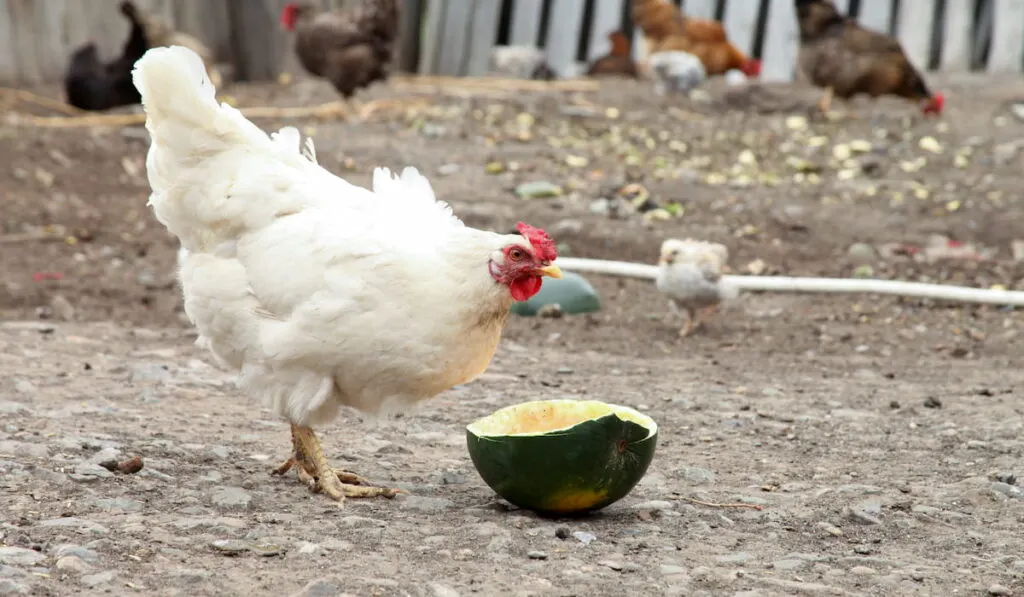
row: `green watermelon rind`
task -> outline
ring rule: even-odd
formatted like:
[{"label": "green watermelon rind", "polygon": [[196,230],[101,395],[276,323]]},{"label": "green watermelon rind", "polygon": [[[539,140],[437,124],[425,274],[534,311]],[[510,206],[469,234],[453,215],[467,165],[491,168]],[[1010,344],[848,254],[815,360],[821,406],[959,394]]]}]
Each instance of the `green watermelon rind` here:
[{"label": "green watermelon rind", "polygon": [[[500,496],[514,505],[548,516],[578,515],[600,510],[628,495],[645,474],[654,456],[658,432],[656,423],[649,417],[627,407],[594,401],[552,400],[530,402],[502,409],[467,426],[467,447],[474,465],[484,482]],[[558,407],[566,403],[583,404],[605,413],[561,429],[535,433],[495,434],[482,431],[486,420],[496,416],[506,416],[514,409],[541,406]]]}]

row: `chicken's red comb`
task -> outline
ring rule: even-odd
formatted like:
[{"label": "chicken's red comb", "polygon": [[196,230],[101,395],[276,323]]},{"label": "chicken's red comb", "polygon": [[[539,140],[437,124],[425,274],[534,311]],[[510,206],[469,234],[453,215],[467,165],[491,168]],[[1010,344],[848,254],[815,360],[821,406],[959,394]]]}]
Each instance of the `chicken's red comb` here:
[{"label": "chicken's red comb", "polygon": [[939,114],[943,111],[945,98],[942,93],[937,92],[933,94],[929,103],[924,113],[930,113]]},{"label": "chicken's red comb", "polygon": [[529,241],[533,247],[535,256],[542,261],[554,261],[557,257],[557,249],[554,241],[541,229],[533,227],[523,222],[519,222],[516,226],[517,231]]}]

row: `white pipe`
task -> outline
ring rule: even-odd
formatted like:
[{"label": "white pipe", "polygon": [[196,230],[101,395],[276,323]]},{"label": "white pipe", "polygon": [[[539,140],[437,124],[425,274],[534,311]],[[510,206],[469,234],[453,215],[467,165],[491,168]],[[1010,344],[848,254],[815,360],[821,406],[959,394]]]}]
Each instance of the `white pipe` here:
[{"label": "white pipe", "polygon": [[[1024,306],[1024,291],[1014,291],[972,288],[959,286],[870,279],[817,278],[768,276],[725,276],[728,282],[740,290],[761,291],[827,293],[873,293],[953,301],[1018,306]],[[564,270],[653,280],[657,278],[658,266],[627,262],[565,257],[556,259],[556,264]]]}]

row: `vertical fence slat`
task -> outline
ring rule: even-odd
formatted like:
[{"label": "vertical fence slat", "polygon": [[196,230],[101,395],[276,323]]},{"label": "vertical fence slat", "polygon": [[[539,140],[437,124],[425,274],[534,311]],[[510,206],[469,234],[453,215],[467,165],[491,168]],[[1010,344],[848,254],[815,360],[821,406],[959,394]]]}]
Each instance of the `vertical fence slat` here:
[{"label": "vertical fence slat", "polygon": [[858,22],[863,26],[869,29],[888,34],[891,29],[892,11],[893,9],[892,0],[862,0],[860,4]]},{"label": "vertical fence slat", "polygon": [[462,66],[468,40],[468,33],[472,16],[472,5],[465,0],[450,0],[445,12],[444,25],[444,36],[440,49],[437,66],[438,74],[456,76],[462,74]]},{"label": "vertical fence slat", "polygon": [[940,69],[945,70],[964,71],[968,69],[970,65],[971,39],[973,14],[971,8],[966,1],[946,1],[945,8],[943,38],[940,60]]},{"label": "vertical fence slat", "polygon": [[607,54],[611,50],[607,37],[609,33],[620,29],[622,12],[622,0],[595,0],[593,19],[591,23],[589,44],[587,56],[590,61]]},{"label": "vertical fence slat", "polygon": [[756,33],[760,0],[728,0],[724,16],[724,27],[729,41],[746,54],[751,54]]},{"label": "vertical fence slat", "polygon": [[766,81],[792,81],[795,72],[798,50],[799,36],[794,5],[790,0],[771,0],[766,25],[767,29],[764,42],[761,78]]},{"label": "vertical fence slat", "polygon": [[543,5],[543,0],[514,0],[510,39],[510,45],[525,45],[534,46],[538,43],[540,23]]},{"label": "vertical fence slat", "polygon": [[986,70],[991,73],[1016,72],[1020,71],[1022,66],[1022,44],[1024,44],[1024,0],[994,0],[994,14],[991,46]]},{"label": "vertical fence slat", "polygon": [[699,18],[714,18],[717,4],[716,0],[683,0],[682,9],[686,15]]},{"label": "vertical fence slat", "polygon": [[495,44],[500,15],[500,2],[495,0],[475,0],[468,49],[469,54],[466,61],[466,75],[471,76],[480,76],[487,73],[490,52]]},{"label": "vertical fence slat", "polygon": [[14,14],[10,6],[9,0],[0,0],[0,83],[13,82],[19,81],[20,77],[14,34],[15,23]]},{"label": "vertical fence slat", "polygon": [[914,0],[914,2],[901,2],[899,13],[896,17],[898,38],[910,62],[917,68],[922,71],[927,69],[929,61],[932,33],[934,24],[935,12],[934,0]]},{"label": "vertical fence slat", "polygon": [[574,73],[577,64],[576,53],[580,33],[582,29],[582,21],[584,6],[584,0],[553,0],[551,11],[551,26],[548,31],[545,47],[550,66],[560,75],[565,76]]},{"label": "vertical fence slat", "polygon": [[427,7],[423,32],[424,38],[419,59],[418,72],[422,74],[435,74],[437,70],[437,59],[444,33],[444,27],[446,0],[427,0]]},{"label": "vertical fence slat", "polygon": [[845,15],[849,13],[849,6],[850,0],[833,0],[834,4],[840,13]]}]

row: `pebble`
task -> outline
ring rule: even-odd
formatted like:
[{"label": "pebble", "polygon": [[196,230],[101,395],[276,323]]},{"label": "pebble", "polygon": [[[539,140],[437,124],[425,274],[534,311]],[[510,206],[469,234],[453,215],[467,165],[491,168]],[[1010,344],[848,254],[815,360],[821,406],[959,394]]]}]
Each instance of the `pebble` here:
[{"label": "pebble", "polygon": [[672,511],[674,507],[673,503],[665,500],[650,500],[638,503],[633,506],[634,511],[663,512]]},{"label": "pebble", "polygon": [[988,587],[987,591],[989,595],[996,596],[1008,596],[1012,595],[1012,590],[1002,585],[998,584],[993,584]]},{"label": "pebble", "polygon": [[1014,499],[1024,499],[1024,490],[1013,485],[1003,482],[994,482],[989,486],[993,491]]},{"label": "pebble", "polygon": [[402,500],[401,504],[404,509],[428,514],[441,513],[454,507],[452,500],[445,498],[441,498],[417,496],[410,496]]},{"label": "pebble", "polygon": [[98,563],[99,559],[99,555],[95,550],[72,544],[60,544],[52,550],[53,555],[59,558],[67,556],[77,557],[86,562],[93,564]]},{"label": "pebble", "polygon": [[697,467],[687,467],[683,472],[683,478],[692,485],[714,484],[715,476],[714,472],[708,469]]},{"label": "pebble", "polygon": [[29,588],[10,579],[0,579],[0,597],[3,597],[19,595],[27,595],[29,592]]},{"label": "pebble", "polygon": [[109,583],[113,581],[117,574],[113,571],[106,571],[88,575],[81,577],[82,584],[90,588]]},{"label": "pebble", "polygon": [[96,463],[87,462],[76,465],[73,470],[73,473],[69,475],[70,479],[80,482],[89,482],[96,481],[100,479],[114,477],[113,473]]},{"label": "pebble", "polygon": [[249,545],[246,541],[231,539],[219,539],[211,542],[210,545],[216,550],[227,555],[236,555],[246,551],[249,549]]},{"label": "pebble", "polygon": [[251,505],[253,499],[251,494],[241,487],[227,486],[216,489],[211,498],[213,504],[219,507],[231,509],[248,509]]},{"label": "pebble", "polygon": [[868,525],[874,525],[881,524],[882,521],[880,517],[882,510],[881,502],[874,500],[865,500],[848,509],[847,517],[851,520],[859,524]]},{"label": "pebble", "polygon": [[78,574],[83,574],[93,569],[87,563],[80,558],[75,556],[64,556],[57,559],[55,565],[56,570]]},{"label": "pebble", "polygon": [[733,553],[720,555],[716,557],[716,561],[720,563],[731,564],[743,564],[754,558],[750,553],[742,552]]},{"label": "pebble", "polygon": [[136,500],[125,498],[97,498],[90,501],[92,505],[102,510],[112,511],[137,512],[143,510],[144,506],[143,502]]},{"label": "pebble", "polygon": [[687,570],[683,567],[675,565],[663,564],[660,567],[660,571],[662,575],[668,576],[686,574]]},{"label": "pebble", "polygon": [[306,584],[303,588],[296,592],[291,594],[290,597],[339,597],[342,593],[342,583],[340,579],[333,577],[326,577],[313,580]]},{"label": "pebble", "polygon": [[45,555],[39,552],[29,549],[17,547],[6,547],[0,547],[0,564],[5,564],[15,566],[33,566],[46,559]]},{"label": "pebble", "polygon": [[589,544],[597,539],[596,535],[585,531],[576,531],[572,533],[572,536],[585,545],[589,545]]},{"label": "pebble", "polygon": [[773,563],[773,568],[778,571],[791,571],[800,570],[808,566],[809,562],[805,560],[797,559],[784,559],[782,560],[778,560]]},{"label": "pebble", "polygon": [[75,517],[61,517],[63,518],[48,519],[40,521],[37,526],[48,528],[74,528],[78,533],[97,535],[105,535],[109,532],[107,528],[95,522]]},{"label": "pebble", "polygon": [[529,559],[538,560],[547,560],[549,556],[546,552],[542,551],[534,550],[533,551],[529,551],[527,555]]},{"label": "pebble", "polygon": [[605,560],[597,561],[598,565],[603,566],[616,571],[622,571],[623,567],[621,563],[615,561]]},{"label": "pebble", "polygon": [[190,568],[182,568],[170,572],[168,575],[183,582],[195,584],[207,581],[212,576],[210,572],[202,569]]},{"label": "pebble", "polygon": [[860,576],[867,576],[876,574],[876,570],[872,568],[865,566],[854,566],[848,571],[852,574]]},{"label": "pebble", "polygon": [[0,441],[0,454],[6,454],[24,458],[46,458],[48,455],[48,449],[46,445],[33,443],[7,440],[8,441]]},{"label": "pebble", "polygon": [[438,583],[430,583],[429,586],[434,597],[460,597],[458,591],[448,586]]}]

